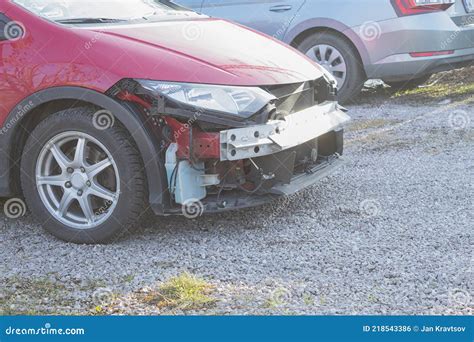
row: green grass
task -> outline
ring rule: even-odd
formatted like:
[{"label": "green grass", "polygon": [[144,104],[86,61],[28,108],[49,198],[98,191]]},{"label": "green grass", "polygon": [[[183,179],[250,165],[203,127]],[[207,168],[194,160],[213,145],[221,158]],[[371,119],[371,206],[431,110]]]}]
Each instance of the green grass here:
[{"label": "green grass", "polygon": [[422,86],[412,89],[405,89],[399,90],[388,87],[382,87],[368,88],[363,91],[363,95],[356,102],[366,103],[368,101],[374,105],[373,101],[380,106],[384,105],[385,101],[389,101],[393,104],[398,104],[418,106],[433,103],[438,103],[444,100],[448,99],[454,102],[460,100],[468,100],[472,99],[471,103],[474,103],[474,66],[459,70],[455,70],[434,75],[427,85]]},{"label": "green grass", "polygon": [[303,300],[305,305],[308,306],[313,306],[315,303],[314,297],[311,295],[307,293],[306,292],[303,296]]},{"label": "green grass", "polygon": [[196,310],[206,308],[211,306],[217,302],[215,298],[211,297],[214,287],[206,281],[188,273],[184,273],[172,278],[160,285],[158,289],[147,294],[143,299],[144,302],[150,305],[155,305],[162,308],[188,310]]},{"label": "green grass", "polygon": [[270,298],[267,299],[264,304],[263,307],[268,309],[277,308],[285,305],[286,304],[287,296],[289,295],[287,290],[283,288],[278,288],[271,294]]},{"label": "green grass", "polygon": [[132,274],[128,275],[126,275],[123,279],[124,282],[128,283],[132,282],[135,278],[136,277]]},{"label": "green grass", "polygon": [[445,84],[440,83],[430,86],[423,87],[419,87],[414,89],[398,91],[392,96],[396,97],[412,96],[417,97],[421,96],[433,99],[438,99],[446,97],[457,97],[464,96],[470,94],[474,94],[474,83],[462,84],[461,85]]}]

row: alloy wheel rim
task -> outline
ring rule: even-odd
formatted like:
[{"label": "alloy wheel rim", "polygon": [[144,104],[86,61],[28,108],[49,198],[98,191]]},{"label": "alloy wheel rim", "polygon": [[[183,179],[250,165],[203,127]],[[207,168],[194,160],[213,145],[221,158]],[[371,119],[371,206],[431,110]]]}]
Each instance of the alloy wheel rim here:
[{"label": "alloy wheel rim", "polygon": [[112,214],[117,204],[120,193],[120,178],[116,164],[110,152],[96,138],[81,132],[72,131],[62,133],[54,137],[44,146],[39,155],[36,165],[36,185],[41,199],[45,207],[54,218],[69,227],[76,229],[90,229],[98,226],[105,222]]},{"label": "alloy wheel rim", "polygon": [[335,77],[338,83],[339,90],[345,83],[347,76],[347,65],[345,60],[341,52],[332,46],[325,44],[319,44],[309,49],[306,55],[319,64],[323,67]]}]

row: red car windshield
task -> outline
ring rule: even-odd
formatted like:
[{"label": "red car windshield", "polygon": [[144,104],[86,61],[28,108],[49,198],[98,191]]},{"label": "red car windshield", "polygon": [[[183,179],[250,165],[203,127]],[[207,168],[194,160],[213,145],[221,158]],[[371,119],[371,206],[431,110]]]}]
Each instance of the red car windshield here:
[{"label": "red car windshield", "polygon": [[40,16],[50,20],[61,22],[65,22],[76,19],[90,19],[131,20],[151,17],[156,16],[175,15],[177,13],[176,8],[158,1],[148,0],[14,0],[15,3]]}]

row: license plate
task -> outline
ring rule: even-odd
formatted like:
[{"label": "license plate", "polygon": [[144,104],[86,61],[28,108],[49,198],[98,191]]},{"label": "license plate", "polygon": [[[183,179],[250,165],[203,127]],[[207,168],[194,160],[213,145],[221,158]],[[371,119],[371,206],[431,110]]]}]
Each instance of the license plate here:
[{"label": "license plate", "polygon": [[467,12],[472,13],[470,12],[474,12],[474,0],[464,0],[464,2]]}]

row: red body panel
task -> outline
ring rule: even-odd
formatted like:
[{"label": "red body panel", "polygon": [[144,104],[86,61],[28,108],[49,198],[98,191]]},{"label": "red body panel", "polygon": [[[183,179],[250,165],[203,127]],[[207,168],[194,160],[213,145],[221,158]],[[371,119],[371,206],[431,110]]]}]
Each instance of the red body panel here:
[{"label": "red body panel", "polygon": [[122,78],[140,78],[170,81],[251,86],[295,83],[322,77],[321,68],[295,50],[263,35],[222,20],[211,19],[179,20],[148,24],[77,27],[59,25],[40,18],[8,1],[1,1],[0,11],[11,19],[20,23],[25,28],[26,36],[16,41],[0,41],[0,127],[4,122],[7,115],[17,104],[29,96],[43,89],[62,86],[77,86],[104,92]]}]

